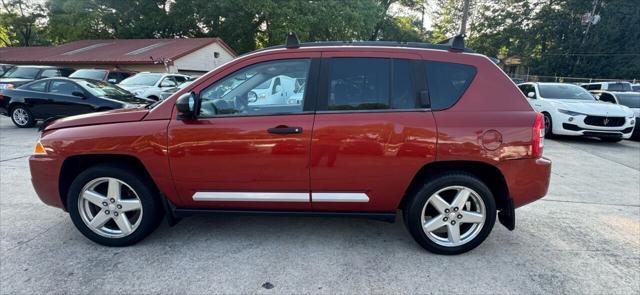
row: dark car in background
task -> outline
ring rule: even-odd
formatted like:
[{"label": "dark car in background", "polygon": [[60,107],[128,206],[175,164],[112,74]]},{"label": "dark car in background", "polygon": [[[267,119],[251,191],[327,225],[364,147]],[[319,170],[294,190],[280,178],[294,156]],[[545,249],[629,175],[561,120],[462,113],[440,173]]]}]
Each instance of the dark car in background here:
[{"label": "dark car in background", "polygon": [[94,80],[74,78],[51,78],[32,82],[15,89],[6,89],[0,90],[0,113],[9,116],[16,126],[23,128],[34,126],[37,120],[41,120],[115,109],[140,107],[152,102],[146,99],[137,98],[127,91],[108,83]]},{"label": "dark car in background", "polygon": [[0,64],[0,77],[1,77],[10,69],[14,67],[14,65],[10,64]]},{"label": "dark car in background", "polygon": [[100,69],[79,69],[68,76],[71,78],[80,78],[89,79],[107,82],[112,84],[116,84],[129,77],[135,74],[134,72],[116,70]]},{"label": "dark car in background", "polygon": [[13,89],[33,81],[45,78],[56,77],[68,77],[75,69],[70,68],[51,66],[44,66],[26,65],[24,66],[16,66],[6,71],[0,79],[0,89]]}]

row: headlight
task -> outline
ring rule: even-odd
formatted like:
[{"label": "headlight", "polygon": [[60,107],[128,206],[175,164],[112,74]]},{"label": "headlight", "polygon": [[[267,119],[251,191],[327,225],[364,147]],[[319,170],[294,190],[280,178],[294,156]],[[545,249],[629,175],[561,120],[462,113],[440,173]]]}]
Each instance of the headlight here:
[{"label": "headlight", "polygon": [[586,115],[586,114],[578,112],[567,110],[562,109],[558,109],[558,112],[569,115],[570,116]]},{"label": "headlight", "polygon": [[15,85],[10,83],[5,83],[7,84],[0,84],[0,89],[14,89],[15,87]]}]

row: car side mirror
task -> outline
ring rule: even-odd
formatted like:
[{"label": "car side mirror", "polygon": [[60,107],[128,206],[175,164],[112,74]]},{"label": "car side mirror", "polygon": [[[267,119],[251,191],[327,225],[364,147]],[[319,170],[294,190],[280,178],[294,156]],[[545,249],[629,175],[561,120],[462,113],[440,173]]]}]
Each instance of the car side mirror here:
[{"label": "car side mirror", "polygon": [[195,118],[196,114],[195,109],[197,97],[193,91],[189,93],[184,93],[177,99],[176,103],[176,107],[178,111],[177,118],[182,120],[187,119],[191,119]]},{"label": "car side mirror", "polygon": [[527,95],[528,99],[529,98],[535,99],[535,92],[528,92]]},{"label": "car side mirror", "polygon": [[86,96],[83,92],[79,91],[73,91],[71,94],[74,96],[79,97],[85,99],[86,97]]}]

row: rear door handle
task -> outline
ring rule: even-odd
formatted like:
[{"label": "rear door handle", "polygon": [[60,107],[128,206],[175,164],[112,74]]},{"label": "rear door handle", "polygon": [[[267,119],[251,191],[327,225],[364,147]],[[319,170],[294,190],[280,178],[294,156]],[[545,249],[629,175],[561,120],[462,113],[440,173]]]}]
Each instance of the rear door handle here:
[{"label": "rear door handle", "polygon": [[302,133],[303,129],[302,127],[293,127],[283,126],[279,126],[274,128],[270,128],[267,130],[269,133],[276,134],[297,134]]}]

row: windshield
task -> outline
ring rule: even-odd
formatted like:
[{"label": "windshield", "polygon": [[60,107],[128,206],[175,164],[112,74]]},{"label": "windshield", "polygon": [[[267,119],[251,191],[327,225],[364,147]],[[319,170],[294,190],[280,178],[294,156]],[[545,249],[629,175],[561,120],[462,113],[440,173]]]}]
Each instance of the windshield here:
[{"label": "windshield", "polygon": [[640,108],[640,93],[635,93],[630,92],[626,93],[617,93],[615,94],[618,99],[619,104],[626,106],[630,108]]},{"label": "windshield", "polygon": [[37,68],[25,67],[15,67],[7,71],[3,76],[3,78],[18,78],[31,79],[35,79],[39,71],[39,69]]},{"label": "windshield", "polygon": [[125,79],[119,83],[120,85],[131,86],[153,86],[161,79],[162,75],[163,74],[145,73],[140,73],[126,79]]},{"label": "windshield", "polygon": [[106,82],[94,81],[81,80],[73,80],[82,86],[94,95],[100,97],[106,96],[108,97],[131,96],[133,95],[127,91],[123,89]]},{"label": "windshield", "polygon": [[77,78],[81,78],[97,80],[103,80],[108,72],[106,70],[84,69],[83,69],[75,71],[68,77]]},{"label": "windshield", "polygon": [[596,99],[588,91],[581,87],[575,85],[567,84],[540,84],[539,87],[540,96],[544,98],[555,99],[561,99],[584,100],[590,100],[592,101]]}]

